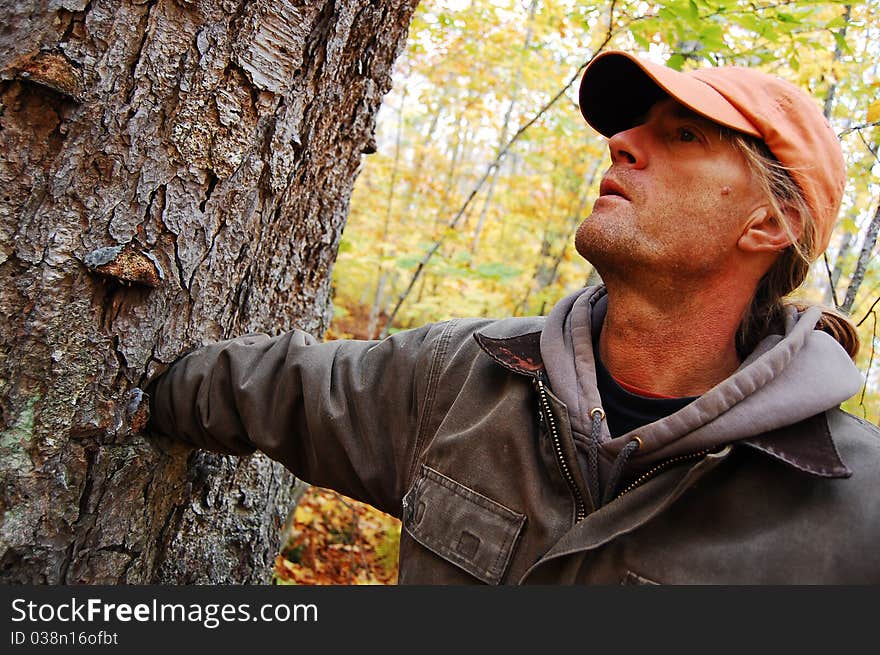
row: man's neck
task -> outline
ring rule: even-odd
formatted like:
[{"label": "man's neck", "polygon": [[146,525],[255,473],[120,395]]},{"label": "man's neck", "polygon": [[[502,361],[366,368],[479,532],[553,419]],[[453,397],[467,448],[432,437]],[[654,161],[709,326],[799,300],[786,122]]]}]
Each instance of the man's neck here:
[{"label": "man's neck", "polygon": [[608,371],[617,379],[631,385],[667,396],[679,397],[700,395],[733,373],[741,363],[735,347],[735,333],[749,298],[733,298],[729,290],[714,289],[675,294],[674,298],[662,299],[625,288],[609,288],[607,310],[599,342],[600,356]]}]

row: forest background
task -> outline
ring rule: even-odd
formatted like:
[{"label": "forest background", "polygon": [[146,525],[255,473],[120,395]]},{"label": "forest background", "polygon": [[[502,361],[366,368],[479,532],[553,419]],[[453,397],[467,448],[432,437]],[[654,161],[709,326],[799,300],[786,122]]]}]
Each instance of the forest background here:
[{"label": "forest background", "polygon": [[[865,377],[864,387],[843,408],[876,423],[880,420],[880,364],[876,360],[880,274],[873,257],[880,224],[880,74],[880,2],[700,0],[587,2],[572,0],[422,0],[411,26],[407,48],[396,63],[394,84],[379,113],[376,152],[366,157],[356,185],[334,272],[334,318],[326,338],[377,338],[401,329],[456,316],[520,316],[546,313],[559,298],[597,279],[595,272],[573,249],[574,230],[589,211],[608,160],[606,145],[582,120],[576,102],[577,83],[586,64],[603,49],[625,49],[679,69],[728,64],[755,66],[793,81],[814,95],[843,143],[849,182],[831,245],[797,295],[838,308],[858,323],[862,346],[856,362]],[[399,522],[364,505],[320,488],[305,490],[286,530],[285,546],[276,561],[276,582],[318,584],[385,583],[395,581]]]}]

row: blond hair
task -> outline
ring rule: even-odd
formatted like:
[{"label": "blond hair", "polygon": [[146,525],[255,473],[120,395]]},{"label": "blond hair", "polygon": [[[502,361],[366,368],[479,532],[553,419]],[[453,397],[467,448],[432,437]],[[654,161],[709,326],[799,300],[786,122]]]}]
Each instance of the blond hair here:
[{"label": "blond hair", "polygon": [[[781,332],[786,308],[792,306],[803,312],[810,304],[800,300],[785,298],[800,286],[806,278],[811,264],[821,253],[814,252],[816,230],[813,215],[799,188],[787,169],[772,154],[762,141],[737,132],[725,131],[725,135],[745,157],[756,182],[770,202],[772,210],[791,241],[760,281],[754,295],[739,324],[736,335],[736,348],[741,358],[745,358],[765,336],[772,332]],[[855,326],[849,318],[832,308],[822,307],[822,315],[815,327],[833,336],[853,359],[859,348],[859,339]]]}]

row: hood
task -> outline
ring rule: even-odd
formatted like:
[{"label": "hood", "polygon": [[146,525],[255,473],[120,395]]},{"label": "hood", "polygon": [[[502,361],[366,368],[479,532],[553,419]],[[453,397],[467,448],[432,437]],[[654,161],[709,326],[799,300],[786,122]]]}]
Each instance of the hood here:
[{"label": "hood", "polygon": [[[815,306],[801,313],[790,307],[785,322],[785,334],[767,336],[734,373],[684,408],[664,418],[613,439],[603,420],[600,437],[600,464],[605,473],[624,445],[637,435],[643,443],[630,461],[635,469],[645,468],[660,460],[721,446],[783,428],[835,407],[858,392],[863,382],[861,374],[843,348],[827,333],[814,329],[822,310]],[[540,340],[540,352],[553,393],[568,407],[575,441],[586,441],[591,431],[590,409],[602,406],[597,387],[593,342],[599,334],[607,305],[606,288],[599,286],[579,291],[565,298],[555,306],[548,318]]]}]

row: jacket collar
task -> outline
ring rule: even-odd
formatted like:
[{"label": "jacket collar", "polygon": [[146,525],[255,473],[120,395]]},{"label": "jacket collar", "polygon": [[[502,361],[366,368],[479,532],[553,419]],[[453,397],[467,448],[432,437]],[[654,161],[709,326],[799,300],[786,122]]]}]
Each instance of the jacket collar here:
[{"label": "jacket collar", "polygon": [[[780,461],[793,468],[816,476],[830,478],[847,478],[853,473],[842,461],[831,436],[826,416],[823,412],[801,422],[746,439],[738,441],[736,445],[744,445]],[[545,369],[540,349],[541,331],[521,335],[504,338],[494,338],[477,332],[474,336],[481,349],[500,365],[514,373],[534,377]]]}]

